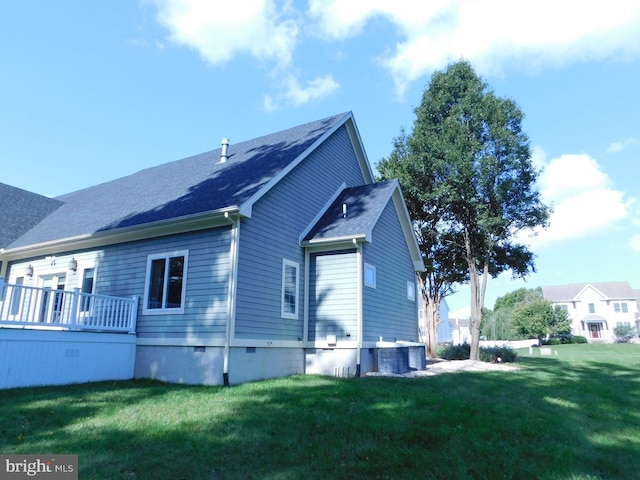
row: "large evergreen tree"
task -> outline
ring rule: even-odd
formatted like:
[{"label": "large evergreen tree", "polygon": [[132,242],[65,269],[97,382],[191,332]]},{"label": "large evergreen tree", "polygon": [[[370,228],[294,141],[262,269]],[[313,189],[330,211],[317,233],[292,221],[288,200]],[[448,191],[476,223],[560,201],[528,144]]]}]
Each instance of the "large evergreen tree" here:
[{"label": "large evergreen tree", "polygon": [[416,116],[411,134],[400,136],[396,141],[393,153],[377,166],[384,177],[395,176],[399,178],[417,227],[430,240],[422,243],[423,258],[435,258],[435,252],[439,252],[439,258],[448,258],[444,264],[434,263],[434,268],[445,268],[438,275],[445,279],[441,293],[446,293],[452,281],[459,281],[462,269],[471,289],[471,359],[479,359],[480,328],[488,278],[510,270],[515,277],[523,277],[534,269],[533,252],[517,240],[519,232],[546,225],[550,211],[541,201],[535,186],[537,173],[532,164],[528,138],[522,130],[522,112],[512,100],[497,97],[478,76],[467,61],[460,61],[434,74],[420,104],[415,110]]}]

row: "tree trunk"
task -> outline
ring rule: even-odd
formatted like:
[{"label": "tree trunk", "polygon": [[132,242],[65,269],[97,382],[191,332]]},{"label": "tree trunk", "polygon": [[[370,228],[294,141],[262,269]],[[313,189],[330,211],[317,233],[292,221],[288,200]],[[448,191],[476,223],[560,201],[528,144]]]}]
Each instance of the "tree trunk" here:
[{"label": "tree trunk", "polygon": [[471,298],[470,329],[471,337],[470,360],[480,360],[480,335],[482,319],[482,314],[487,283],[488,275],[488,264],[485,263],[482,274],[482,284],[480,281],[480,275],[474,262],[469,262]]},{"label": "tree trunk", "polygon": [[437,358],[437,345],[438,341],[437,336],[437,327],[439,323],[439,311],[438,306],[433,299],[427,297],[425,300],[426,305],[425,324],[425,342],[427,359],[428,358],[432,359]]},{"label": "tree trunk", "polygon": [[479,307],[479,274],[475,263],[469,262],[471,301],[470,310],[470,323],[469,327],[471,336],[470,355],[470,360],[479,360],[479,349],[480,331],[481,317],[482,313]]},{"label": "tree trunk", "polygon": [[431,294],[431,290],[427,288],[424,278],[419,274],[418,281],[420,289],[425,306],[425,315],[420,326],[423,333],[423,340],[425,344],[427,358],[437,358],[437,327],[440,321],[439,316],[439,306],[441,298],[440,294],[434,295]]}]

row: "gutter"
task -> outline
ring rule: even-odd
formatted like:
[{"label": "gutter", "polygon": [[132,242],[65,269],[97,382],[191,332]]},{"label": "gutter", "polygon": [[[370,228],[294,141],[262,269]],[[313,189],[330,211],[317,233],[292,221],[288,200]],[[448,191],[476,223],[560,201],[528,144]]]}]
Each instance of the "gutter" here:
[{"label": "gutter", "polygon": [[233,206],[217,210],[136,225],[88,233],[70,237],[52,240],[40,243],[11,248],[5,248],[1,253],[7,261],[19,259],[29,256],[41,256],[66,250],[66,251],[100,247],[110,245],[200,230],[225,225],[225,220],[230,213],[239,213],[239,207]]}]

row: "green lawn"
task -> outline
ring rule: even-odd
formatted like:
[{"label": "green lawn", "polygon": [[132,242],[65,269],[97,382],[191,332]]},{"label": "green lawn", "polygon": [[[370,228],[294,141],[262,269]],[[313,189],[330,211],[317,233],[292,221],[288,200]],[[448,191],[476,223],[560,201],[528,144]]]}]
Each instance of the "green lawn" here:
[{"label": "green lawn", "polygon": [[302,376],[225,388],[170,385],[137,381],[0,391],[0,453],[79,454],[79,479],[404,479],[636,479],[640,477],[640,345],[563,345],[551,347],[558,355],[540,356],[536,349],[530,357],[527,350],[521,351],[519,372],[458,373],[417,379],[377,377],[354,379]]}]

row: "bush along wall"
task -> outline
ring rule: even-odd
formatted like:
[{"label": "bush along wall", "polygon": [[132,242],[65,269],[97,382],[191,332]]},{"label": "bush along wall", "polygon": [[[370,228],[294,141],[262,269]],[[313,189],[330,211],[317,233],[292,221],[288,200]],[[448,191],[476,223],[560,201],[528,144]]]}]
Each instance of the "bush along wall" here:
[{"label": "bush along wall", "polygon": [[[517,353],[507,347],[490,347],[488,348],[480,348],[480,360],[485,362],[498,363],[517,362]],[[438,351],[439,357],[448,360],[466,360],[470,358],[470,345],[465,343],[466,344],[449,346],[444,347]]]}]

